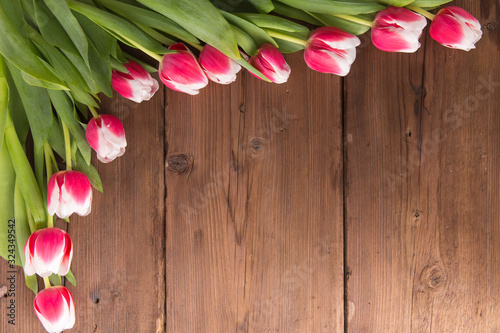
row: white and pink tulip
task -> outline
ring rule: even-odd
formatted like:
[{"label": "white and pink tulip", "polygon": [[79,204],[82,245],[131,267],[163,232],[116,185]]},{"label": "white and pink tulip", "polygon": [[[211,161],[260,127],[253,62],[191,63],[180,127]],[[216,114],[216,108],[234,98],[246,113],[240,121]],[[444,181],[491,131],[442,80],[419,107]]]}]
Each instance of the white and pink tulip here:
[{"label": "white and pink tulip", "polygon": [[355,36],[335,27],[324,27],[316,29],[310,36],[305,47],[304,57],[305,61],[310,68],[316,71],[344,76],[348,74],[352,64],[356,58],[356,47],[360,45],[360,40]]},{"label": "white and pink tulip", "polygon": [[373,43],[378,49],[389,52],[398,52],[411,53],[416,52],[421,45],[419,39],[423,30],[428,23],[425,17],[410,10],[399,7],[389,7],[379,12],[375,18],[371,33],[371,38]]},{"label": "white and pink tulip", "polygon": [[91,186],[89,180],[83,172],[68,170],[70,171],[62,171],[58,172],[51,177],[48,184],[48,212],[51,216],[55,214],[60,218],[66,218],[75,213],[81,216],[85,216],[89,214],[91,210],[92,192]]},{"label": "white and pink tulip", "polygon": [[235,81],[238,73],[242,67],[238,63],[207,43],[203,48],[200,54],[199,62],[206,75],[212,81],[221,84],[229,84]]},{"label": "white and pink tulip", "polygon": [[130,73],[118,72],[120,71],[113,70],[112,74],[112,86],[120,95],[137,103],[150,100],[159,88],[159,84],[157,80],[152,77],[142,66],[135,62],[130,60],[130,61],[124,65]]},{"label": "white and pink tulip", "polygon": [[116,158],[123,155],[127,145],[124,128],[122,122],[117,118],[111,115],[101,115],[90,120],[87,126],[86,133],[86,137],[89,144],[96,152],[99,160],[104,163],[108,163],[112,161]]},{"label": "white and pink tulip", "polygon": [[49,228],[36,231],[29,237],[24,247],[25,261],[24,272],[29,276],[36,274],[42,277],[48,277],[52,274],[58,274],[63,276],[68,273],[73,255],[73,245],[69,234],[62,230],[57,228]]},{"label": "white and pink tulip", "polygon": [[193,53],[182,43],[178,43],[170,46],[169,49],[178,51],[174,53],[164,55],[160,63],[159,70],[160,79],[166,86],[173,90],[186,93],[190,95],[195,95],[199,94],[199,90],[207,86],[209,82],[207,77],[202,69]]},{"label": "white and pink tulip", "polygon": [[54,286],[41,291],[36,295],[33,303],[35,312],[38,318],[47,332],[52,333],[58,333],[73,328],[75,321],[75,309],[73,296],[68,289],[62,286]]},{"label": "white and pink tulip", "polygon": [[475,48],[475,44],[481,39],[482,35],[481,25],[479,21],[468,12],[461,8],[453,6],[449,6],[440,10],[431,23],[429,32],[432,38],[442,45],[450,48],[468,51]]},{"label": "white and pink tulip", "polygon": [[[291,73],[291,69],[285,60],[283,55],[277,48],[270,44],[264,44],[258,49],[258,53],[250,58],[249,63],[262,73],[265,77],[269,79],[271,82],[279,84],[287,82],[288,79]],[[252,73],[252,75],[257,76]]]}]

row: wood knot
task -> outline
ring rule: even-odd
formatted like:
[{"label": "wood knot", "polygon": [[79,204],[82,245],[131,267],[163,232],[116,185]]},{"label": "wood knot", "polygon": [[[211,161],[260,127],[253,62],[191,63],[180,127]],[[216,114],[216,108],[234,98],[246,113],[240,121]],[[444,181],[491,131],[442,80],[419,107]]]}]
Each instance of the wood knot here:
[{"label": "wood knot", "polygon": [[425,267],[422,271],[420,278],[421,283],[428,289],[432,291],[438,291],[442,289],[446,285],[447,279],[446,275],[443,269],[439,263],[435,263]]},{"label": "wood knot", "polygon": [[176,154],[168,157],[167,158],[166,166],[169,171],[179,174],[182,174],[188,171],[191,167],[191,161],[190,157],[184,154]]},{"label": "wood knot", "polygon": [[251,140],[250,145],[250,151],[255,154],[259,153],[264,149],[265,145],[264,140],[260,138],[255,138]]},{"label": "wood knot", "polygon": [[486,25],[486,29],[492,31],[496,30],[498,28],[498,24],[493,22],[488,23]]}]

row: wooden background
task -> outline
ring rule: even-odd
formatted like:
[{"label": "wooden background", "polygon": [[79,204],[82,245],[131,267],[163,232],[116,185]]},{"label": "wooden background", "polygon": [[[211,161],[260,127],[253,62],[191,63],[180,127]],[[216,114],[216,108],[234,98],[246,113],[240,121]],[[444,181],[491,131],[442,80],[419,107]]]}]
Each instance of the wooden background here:
[{"label": "wooden background", "polygon": [[[376,50],[365,36],[350,74],[345,79],[309,71],[299,53],[286,57],[294,71],[288,83],[281,85],[265,84],[244,72],[232,86],[211,85],[195,98],[165,89],[159,91],[152,101],[138,105],[120,98],[104,101],[103,110],[123,119],[128,141],[127,154],[110,164],[95,163],[103,179],[105,194],[95,193],[92,214],[86,218],[73,218],[68,228],[75,244],[73,267],[79,287],[70,287],[76,300],[77,322],[72,332],[216,333],[335,332],[387,333],[500,332],[500,3],[496,0],[483,1],[461,0],[454,2],[480,19],[484,34],[476,49],[468,53],[444,48],[424,34],[421,50],[414,54],[391,54]],[[18,269],[16,291],[16,327],[6,324],[6,302],[1,300],[0,332],[44,332],[32,309],[33,294],[28,290]],[[7,283],[7,264],[0,264],[0,286]]]}]

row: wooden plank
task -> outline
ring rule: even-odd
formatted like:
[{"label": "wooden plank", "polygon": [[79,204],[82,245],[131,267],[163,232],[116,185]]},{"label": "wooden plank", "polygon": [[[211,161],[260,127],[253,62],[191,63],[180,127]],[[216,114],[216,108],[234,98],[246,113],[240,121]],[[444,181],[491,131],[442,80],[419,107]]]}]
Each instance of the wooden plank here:
[{"label": "wooden plank", "polygon": [[164,332],[164,170],[163,166],[164,156],[164,94],[161,88],[151,101],[138,104],[117,96],[113,99],[103,98],[102,112],[115,115],[121,119],[124,124],[128,146],[125,155],[108,164],[99,163],[96,158],[92,158],[103,180],[104,195],[94,191],[92,213],[84,218],[73,218],[68,230],[73,239],[75,248],[72,269],[78,281],[77,288],[70,287],[75,299],[76,307],[76,319],[75,332]]},{"label": "wooden plank", "polygon": [[341,91],[340,79],[307,70],[300,54],[287,57],[294,71],[288,84],[272,85],[261,82],[246,74],[230,87],[211,85],[196,98],[169,93],[166,138],[168,145],[166,181],[167,189],[167,332],[343,332],[343,265]]},{"label": "wooden plank", "polygon": [[[363,90],[359,73],[347,79],[346,124],[347,180],[346,184],[347,263],[352,273],[348,282],[349,332],[495,332],[500,329],[498,292],[500,285],[498,270],[500,243],[499,189],[500,181],[498,173],[500,118],[497,111],[499,106],[498,91],[494,82],[499,82],[498,67],[498,34],[489,23],[496,18],[498,7],[494,1],[477,2],[464,0],[455,3],[479,17],[484,26],[485,35],[476,50],[469,53],[447,49],[427,38],[425,52],[424,103],[420,105],[422,50],[415,56],[383,54],[384,59],[362,66],[363,77],[370,77],[376,83]],[[372,109],[372,99],[377,102]],[[368,58],[375,59],[373,53]]]}]

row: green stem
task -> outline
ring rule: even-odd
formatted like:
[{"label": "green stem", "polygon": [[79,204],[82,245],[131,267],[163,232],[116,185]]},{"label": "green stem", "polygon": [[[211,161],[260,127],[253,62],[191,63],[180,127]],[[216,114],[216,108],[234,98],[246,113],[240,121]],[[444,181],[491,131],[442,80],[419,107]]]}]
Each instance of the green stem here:
[{"label": "green stem", "polygon": [[335,16],[342,19],[356,23],[370,27],[372,27],[374,22],[367,20],[355,16],[349,15],[344,15],[338,14],[340,15],[333,15]]},{"label": "green stem", "polygon": [[71,157],[72,159],[70,137],[68,128],[64,122],[62,122],[62,126],[64,135],[65,148],[66,162],[67,167],[65,168],[68,170],[72,170],[72,162]]},{"label": "green stem", "polygon": [[307,41],[296,37],[289,36],[285,34],[280,33],[275,31],[264,29],[267,34],[272,37],[284,40],[297,44],[305,46],[307,45]]},{"label": "green stem", "polygon": [[45,286],[45,288],[49,288],[51,287],[51,283],[50,282],[49,277],[44,277],[43,279]]},{"label": "green stem", "polygon": [[437,15],[435,15],[431,13],[426,10],[419,7],[413,6],[407,6],[407,8],[413,11],[422,15],[432,21],[435,17]]},{"label": "green stem", "polygon": [[93,106],[88,106],[90,111],[92,114],[94,118],[98,118],[99,116],[98,112],[96,110]]},{"label": "green stem", "polygon": [[27,212],[28,218],[28,222],[31,233],[31,234],[35,232],[37,230],[35,222],[33,219],[33,217],[27,204],[26,205]]},{"label": "green stem", "polygon": [[145,48],[141,45],[134,41],[124,36],[120,36],[126,40],[136,48],[140,50],[151,57],[159,62],[161,62],[163,57]]},{"label": "green stem", "polygon": [[[46,168],[47,178],[47,182],[48,182],[53,174],[51,156],[50,158],[51,152],[51,148],[47,141],[46,143],[45,141],[44,148],[44,152]],[[53,216],[51,216],[47,211],[48,228],[52,228],[54,227],[54,223]]]}]

